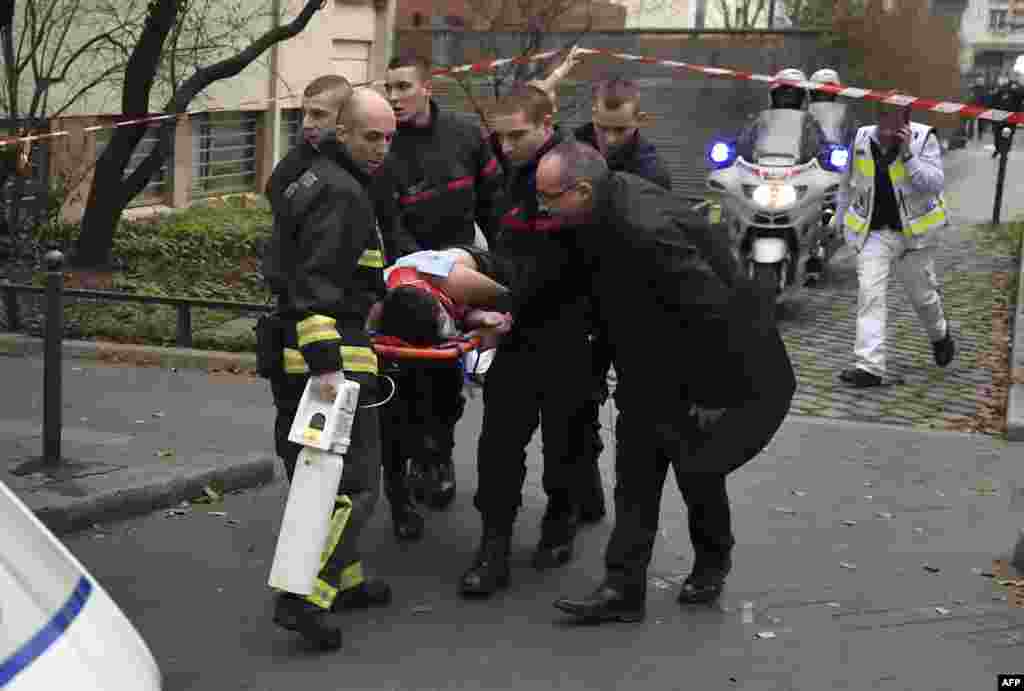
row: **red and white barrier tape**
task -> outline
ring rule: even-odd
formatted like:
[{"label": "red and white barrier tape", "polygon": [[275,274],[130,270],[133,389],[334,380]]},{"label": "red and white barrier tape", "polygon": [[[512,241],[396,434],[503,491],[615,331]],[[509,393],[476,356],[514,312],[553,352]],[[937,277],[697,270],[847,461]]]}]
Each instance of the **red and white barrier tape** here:
[{"label": "red and white barrier tape", "polygon": [[[963,119],[981,119],[1010,124],[1024,124],[1024,112],[1012,112],[959,103],[926,99],[891,91],[880,91],[806,81],[778,80],[778,83],[811,90],[817,90],[847,98],[871,101],[932,112],[957,115]],[[772,76],[737,70],[615,52],[607,49],[579,48],[578,52],[585,55],[603,55],[624,61],[656,65],[697,73],[712,77],[771,83],[776,81]],[[527,56],[498,59],[446,68],[437,68],[432,71],[432,76],[453,76],[468,73],[486,73],[506,65],[527,63],[550,59],[559,55],[562,51],[548,51]],[[183,117],[201,113],[228,110],[225,106],[186,111],[182,113],[143,117],[119,122],[113,125],[98,125],[84,128],[83,133]],[[59,131],[33,135],[0,139],[0,147],[15,143],[69,136],[70,131]],[[262,104],[295,99],[295,94],[284,97],[244,101],[234,106]],[[379,82],[366,82],[353,86],[369,86]]]}]

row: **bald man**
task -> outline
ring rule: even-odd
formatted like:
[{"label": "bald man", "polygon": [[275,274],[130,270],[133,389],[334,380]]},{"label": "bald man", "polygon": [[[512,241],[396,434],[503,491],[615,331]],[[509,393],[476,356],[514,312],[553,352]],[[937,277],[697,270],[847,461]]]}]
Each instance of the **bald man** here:
[{"label": "bald man", "polygon": [[360,384],[359,405],[331,519],[331,541],[326,547],[312,595],[277,593],[274,623],[296,632],[322,649],[335,649],[341,646],[341,630],[328,619],[329,612],[390,602],[390,588],[384,583],[365,580],[357,543],[378,499],[381,467],[380,429],[377,409],[364,407],[380,400],[377,359],[365,326],[371,306],[384,297],[383,246],[368,190],[372,173],[378,169],[386,156],[396,127],[394,114],[384,97],[370,90],[351,91],[346,80],[331,76],[314,80],[317,89],[303,100],[304,146],[302,153],[285,159],[273,175],[267,191],[274,217],[273,237],[263,271],[278,302],[273,319],[262,320],[258,333],[262,376],[270,379],[276,410],[275,443],[290,482],[301,447],[287,439],[304,390],[311,379],[320,397],[331,401],[337,393],[328,376],[339,371]]},{"label": "bald man", "polygon": [[669,465],[673,467],[687,511],[695,561],[677,599],[683,604],[711,603],[720,596],[732,563],[733,538],[725,477],[758,454],[771,439],[786,415],[796,385],[792,367],[776,327],[760,313],[756,291],[741,271],[724,239],[667,190],[631,174],[611,172],[600,152],[579,141],[567,141],[548,152],[537,167],[536,192],[552,214],[563,218],[580,260],[587,266],[601,321],[606,326],[618,383],[614,394],[618,409],[616,459],[615,524],[606,552],[606,578],[593,594],[581,599],[561,599],[554,606],[572,615],[595,621],[637,621],[645,616],[646,575],[658,529],[662,489]]}]

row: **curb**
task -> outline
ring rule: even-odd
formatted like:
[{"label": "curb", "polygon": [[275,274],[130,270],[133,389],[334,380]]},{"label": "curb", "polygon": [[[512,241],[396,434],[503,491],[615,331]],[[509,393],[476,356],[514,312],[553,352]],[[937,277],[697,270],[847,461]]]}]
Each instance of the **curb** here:
[{"label": "curb", "polygon": [[[225,466],[195,469],[182,473],[166,473],[157,477],[147,477],[134,484],[82,498],[68,498],[50,494],[44,499],[30,495],[21,497],[43,523],[55,534],[60,535],[83,529],[97,523],[126,519],[177,505],[181,502],[202,495],[204,486],[216,483],[226,492],[257,487],[274,482],[276,461],[268,457],[250,458],[243,461],[235,462]],[[37,508],[33,505],[44,501],[47,505]]]},{"label": "curb", "polygon": [[[1012,441],[1024,441],[1024,254],[1022,254],[1018,277],[1018,291],[1016,313],[1014,317],[1013,336],[1010,367],[1011,381],[1008,398],[1007,415],[1007,440]],[[1021,252],[1024,252],[1024,236],[1022,236]]]},{"label": "curb", "polygon": [[[256,353],[218,351],[182,348],[176,348],[75,340],[62,340],[62,351],[65,358],[105,361],[116,361],[169,368],[211,370],[211,369],[256,371]],[[39,356],[43,355],[44,339],[16,333],[1,333],[0,338],[0,355],[17,356]]]}]

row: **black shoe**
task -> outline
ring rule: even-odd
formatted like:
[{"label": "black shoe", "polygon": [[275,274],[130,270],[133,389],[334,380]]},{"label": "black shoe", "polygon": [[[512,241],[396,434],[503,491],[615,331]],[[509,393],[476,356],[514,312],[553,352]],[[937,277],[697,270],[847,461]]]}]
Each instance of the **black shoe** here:
[{"label": "black shoe", "polygon": [[863,388],[879,386],[883,384],[883,379],[879,376],[862,369],[854,367],[842,371],[839,378],[845,383],[857,388]]},{"label": "black shoe", "polygon": [[340,648],[343,639],[340,628],[330,625],[327,620],[328,612],[296,595],[288,593],[280,593],[275,604],[274,623],[288,630],[296,632],[323,650],[334,650]]},{"label": "black shoe", "polygon": [[393,528],[396,539],[403,541],[417,541],[422,538],[424,531],[424,519],[411,503],[391,507],[392,513]]},{"label": "black shoe", "polygon": [[430,477],[431,481],[428,485],[426,503],[436,510],[446,509],[454,500],[456,489],[455,469],[452,459],[448,458],[438,463],[431,471]]},{"label": "black shoe", "polygon": [[364,609],[374,606],[385,606],[391,603],[392,595],[390,586],[382,581],[376,580],[374,581],[366,581],[352,588],[339,592],[332,606],[331,611],[336,612],[359,609]]},{"label": "black shoe", "polygon": [[677,599],[680,604],[708,604],[717,601],[723,592],[725,580],[732,567],[731,556],[727,556],[722,559],[716,559],[714,563],[709,565],[707,560],[698,558],[691,573],[684,582]]},{"label": "black shoe", "polygon": [[562,566],[571,560],[573,553],[573,544],[577,531],[579,519],[575,511],[568,511],[555,513],[550,511],[544,515],[542,522],[540,539],[533,556],[532,563],[535,569],[542,570]]},{"label": "black shoe", "polygon": [[509,555],[511,539],[509,535],[488,534],[486,530],[472,565],[460,580],[459,593],[464,596],[490,596],[499,590],[507,587],[509,582]]},{"label": "black shoe", "polygon": [[955,341],[951,336],[947,325],[947,331],[946,335],[943,339],[932,344],[934,357],[936,364],[940,367],[947,367],[955,356],[956,350]]},{"label": "black shoe", "polygon": [[608,585],[602,585],[586,598],[578,599],[562,598],[554,602],[554,606],[561,611],[587,621],[596,622],[616,621],[621,622],[638,622],[643,620],[645,616],[645,598],[641,595],[629,597],[621,590]]}]

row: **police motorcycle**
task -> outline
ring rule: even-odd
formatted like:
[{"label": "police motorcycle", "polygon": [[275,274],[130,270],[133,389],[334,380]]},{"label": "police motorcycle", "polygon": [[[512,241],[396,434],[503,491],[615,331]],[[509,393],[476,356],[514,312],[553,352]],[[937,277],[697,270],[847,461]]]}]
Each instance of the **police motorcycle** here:
[{"label": "police motorcycle", "polygon": [[721,204],[721,221],[727,230],[734,253],[767,299],[782,303],[807,281],[807,261],[813,257],[825,264],[835,251],[826,240],[827,229],[823,222],[823,210],[838,191],[839,177],[849,161],[849,152],[844,148],[823,146],[811,115],[802,110],[778,108],[762,111],[751,127],[736,139],[714,139],[707,153],[712,169],[706,183],[713,199]]},{"label": "police motorcycle", "polygon": [[[834,184],[828,186],[822,217],[823,231],[818,244],[811,249],[807,275],[808,280],[817,280],[830,259],[845,242],[839,225],[830,228],[830,222],[836,213],[837,197],[842,175],[850,158],[853,140],[857,128],[851,110],[847,104],[827,101],[812,102],[808,106],[808,112],[813,116],[820,126],[825,138],[822,148],[823,169],[834,177]],[[842,165],[830,165],[834,163]]]}]

